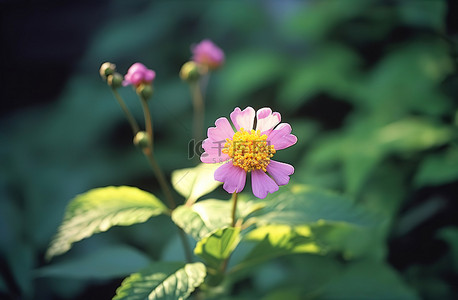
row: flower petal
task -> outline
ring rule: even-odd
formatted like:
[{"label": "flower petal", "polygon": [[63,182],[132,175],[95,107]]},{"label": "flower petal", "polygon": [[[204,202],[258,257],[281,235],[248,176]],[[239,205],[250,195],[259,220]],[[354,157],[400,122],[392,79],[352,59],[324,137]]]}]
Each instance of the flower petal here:
[{"label": "flower petal", "polygon": [[272,113],[271,109],[266,107],[266,108],[259,109],[257,112],[257,121],[256,130],[260,130],[262,134],[263,133],[267,133],[271,131],[281,120],[281,116],[280,113],[276,112]]},{"label": "flower petal", "polygon": [[208,138],[209,138],[215,141],[226,141],[226,138],[232,139],[234,132],[229,122],[226,117],[222,117],[218,119],[215,122],[216,127],[210,127],[207,132]]},{"label": "flower petal", "polygon": [[267,195],[267,193],[272,193],[278,190],[278,186],[273,179],[268,176],[264,171],[260,170],[253,170],[251,172],[252,186],[253,194],[257,197],[261,199],[265,198]]},{"label": "flower petal", "polygon": [[266,169],[270,176],[272,176],[275,181],[279,186],[284,185],[285,185],[289,182],[290,178],[289,176],[293,174],[294,172],[294,167],[291,165],[273,160],[271,160],[269,164],[266,168]]},{"label": "flower petal", "polygon": [[254,120],[255,116],[255,111],[252,107],[248,107],[243,110],[243,111],[238,107],[236,107],[232,113],[231,112],[230,117],[237,131],[241,128],[243,128],[247,131],[249,131],[253,129]]},{"label": "flower petal", "polygon": [[220,167],[215,171],[214,176],[215,180],[219,181],[224,183],[223,187],[228,193],[241,192],[244,188],[246,181],[246,171],[239,167],[233,165],[232,162],[227,162]]},{"label": "flower petal", "polygon": [[206,151],[200,156],[200,160],[205,163],[220,163],[228,160],[231,158],[226,154],[221,152],[224,146],[224,142],[219,141],[215,141],[212,139],[208,138],[202,142],[202,148]]},{"label": "flower petal", "polygon": [[286,123],[282,123],[273,130],[268,134],[267,141],[272,145],[274,145],[274,150],[279,150],[287,148],[293,145],[297,142],[297,138],[296,136],[291,134],[291,130],[292,130],[290,125]]}]

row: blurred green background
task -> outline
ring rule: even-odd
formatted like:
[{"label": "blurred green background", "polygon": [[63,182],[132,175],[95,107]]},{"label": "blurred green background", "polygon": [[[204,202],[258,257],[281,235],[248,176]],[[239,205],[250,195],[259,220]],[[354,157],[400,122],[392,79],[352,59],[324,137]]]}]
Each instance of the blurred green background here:
[{"label": "blurred green background", "polygon": [[[68,2],[46,1],[4,1],[0,4],[1,44],[0,194],[0,297],[7,299],[111,299],[124,276],[141,268],[151,260],[181,258],[181,252],[175,248],[173,225],[165,219],[159,218],[128,228],[116,228],[79,243],[68,253],[48,263],[43,255],[61,220],[68,200],[92,188],[111,185],[133,185],[161,196],[157,183],[141,152],[132,145],[131,130],[109,89],[99,76],[98,68],[105,61],[112,61],[123,74],[133,62],[141,62],[156,71],[155,94],[150,104],[154,120],[157,157],[166,173],[197,164],[195,159],[189,159],[188,144],[192,137],[192,109],[188,86],[177,77],[181,65],[191,58],[190,46],[206,38],[211,39],[226,52],[226,66],[212,74],[208,88],[205,125],[210,127],[218,117],[228,116],[235,106],[260,108],[268,106],[282,114],[282,120],[291,124],[299,143],[290,149],[279,152],[276,158],[295,165],[294,181],[335,190],[351,197],[358,204],[385,217],[382,242],[369,251],[389,265],[390,270],[355,268],[337,281],[327,278],[322,257],[298,256],[276,261],[241,281],[233,292],[233,297],[261,297],[277,299],[270,290],[283,284],[287,273],[301,285],[307,280],[310,293],[297,299],[339,299],[365,285],[371,290],[396,288],[392,282],[402,282],[422,299],[453,299],[458,293],[458,231],[457,226],[458,140],[457,14],[457,1],[428,0],[228,1],[117,1]],[[141,106],[131,88],[120,91],[135,115],[141,120]],[[374,283],[359,282],[368,275],[374,276]],[[228,198],[221,189],[214,194]]]}]

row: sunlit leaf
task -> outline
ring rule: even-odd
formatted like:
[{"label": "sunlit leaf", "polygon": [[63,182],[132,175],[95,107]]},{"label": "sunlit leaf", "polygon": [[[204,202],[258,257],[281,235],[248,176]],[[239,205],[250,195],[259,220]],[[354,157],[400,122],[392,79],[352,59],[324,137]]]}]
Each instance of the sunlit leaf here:
[{"label": "sunlit leaf", "polygon": [[[229,226],[232,222],[231,217],[231,201],[227,200],[221,200],[209,199],[207,200],[200,201],[190,206],[178,206],[172,213],[172,220],[187,233],[191,235],[196,241],[198,241],[207,236],[212,232],[218,229]],[[243,219],[250,214],[260,209],[266,205],[262,202],[256,202],[244,201],[244,196],[240,194],[236,214],[237,219]]]},{"label": "sunlit leaf", "polygon": [[194,250],[195,254],[200,257],[210,266],[216,269],[218,269],[226,258],[228,258],[238,244],[240,240],[240,227],[225,227],[227,228],[217,230],[210,235],[204,238],[198,242]]},{"label": "sunlit leaf", "polygon": [[241,263],[234,268],[238,269],[245,268],[283,255],[287,255],[295,253],[320,253],[321,251],[320,247],[316,244],[311,230],[309,226],[299,226],[293,227],[286,225],[266,225],[253,230],[246,235],[243,240],[245,242],[256,243],[256,244],[249,254],[245,257]]},{"label": "sunlit leaf", "polygon": [[152,194],[133,187],[122,186],[120,187],[107,187],[94,189],[78,196],[71,201],[67,207],[63,222],[56,236],[52,242],[47,252],[46,256],[50,258],[68,251],[73,243],[88,237],[96,233],[106,231],[112,227],[117,225],[126,226],[147,221],[150,217],[169,212],[166,206]]},{"label": "sunlit leaf", "polygon": [[215,200],[211,200],[204,200],[194,204],[191,207],[187,206],[178,206],[172,213],[172,220],[187,233],[191,235],[196,241],[200,240],[218,228],[229,226],[231,221],[230,210],[230,201]]},{"label": "sunlit leaf", "polygon": [[54,277],[63,278],[86,279],[103,279],[116,278],[127,275],[140,269],[147,265],[152,261],[144,254],[132,248],[125,246],[117,245],[115,246],[110,246],[98,249],[83,256],[75,257],[71,259],[52,264],[41,268],[37,270],[37,275],[41,277]]},{"label": "sunlit leaf", "polygon": [[153,300],[166,299],[175,299],[180,300],[188,298],[191,293],[202,283],[206,275],[206,270],[205,265],[199,262],[188,264],[168,262],[158,262],[139,272],[131,275],[125,279],[117,290],[116,295],[112,300],[138,300],[149,299]]},{"label": "sunlit leaf", "polygon": [[218,164],[209,164],[201,163],[197,167],[184,169],[173,171],[171,180],[173,187],[184,197],[186,198],[188,203],[193,203],[200,197],[209,193],[219,186],[222,183],[217,181],[214,178],[214,173],[216,169],[221,166]]}]

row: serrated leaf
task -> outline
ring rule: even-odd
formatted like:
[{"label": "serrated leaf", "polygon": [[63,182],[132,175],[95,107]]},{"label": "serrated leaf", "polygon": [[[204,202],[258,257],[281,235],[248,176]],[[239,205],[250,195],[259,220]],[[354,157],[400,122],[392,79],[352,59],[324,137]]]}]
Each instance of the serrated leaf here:
[{"label": "serrated leaf", "polygon": [[358,226],[374,226],[380,224],[381,221],[379,217],[353,204],[349,199],[334,193],[303,185],[290,183],[288,187],[281,190],[273,196],[266,197],[267,206],[254,216],[254,222],[259,226],[270,224],[280,224],[292,226],[304,225],[320,221],[335,222],[346,222]]},{"label": "serrated leaf", "polygon": [[98,249],[83,256],[75,257],[64,261],[40,268],[36,272],[38,277],[54,277],[63,278],[86,279],[107,279],[125,276],[147,265],[152,261],[143,253],[135,249],[125,246],[117,245],[115,246],[108,246],[104,248]]},{"label": "serrated leaf", "polygon": [[56,236],[52,242],[46,254],[48,259],[56,255],[64,253],[70,249],[73,243],[81,240],[97,233],[106,231],[112,227],[117,225],[126,226],[147,221],[150,217],[169,212],[167,207],[158,199],[153,195],[149,193],[133,187],[122,186],[120,187],[107,187],[94,189],[86,193],[79,195],[70,202],[66,210],[63,222]]},{"label": "serrated leaf", "polygon": [[224,260],[229,257],[235,248],[238,244],[240,240],[240,227],[227,227],[223,229],[219,229],[214,232],[209,236],[204,238],[198,242],[194,250],[195,254],[200,257],[210,266],[218,270]]},{"label": "serrated leaf", "polygon": [[172,184],[176,191],[186,198],[188,203],[193,203],[200,197],[209,193],[215,189],[223,183],[214,180],[214,173],[216,169],[221,166],[218,164],[209,164],[203,163],[193,168],[189,168],[177,170],[172,173],[171,178]]},{"label": "serrated leaf", "polygon": [[125,279],[117,290],[116,295],[112,300],[142,300],[146,299],[153,300],[165,299],[176,300],[180,300],[188,298],[191,293],[203,282],[206,275],[206,270],[205,265],[199,262],[188,264],[169,262],[158,262],[139,272],[131,275]]}]

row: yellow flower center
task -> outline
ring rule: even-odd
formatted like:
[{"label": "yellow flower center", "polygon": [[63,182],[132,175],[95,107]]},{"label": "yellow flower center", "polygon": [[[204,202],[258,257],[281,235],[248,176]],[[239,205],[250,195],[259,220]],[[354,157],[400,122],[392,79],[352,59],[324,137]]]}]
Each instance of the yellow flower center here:
[{"label": "yellow flower center", "polygon": [[233,165],[243,168],[247,172],[260,169],[266,172],[266,167],[270,164],[270,159],[276,151],[275,152],[274,146],[267,142],[267,135],[263,134],[258,130],[245,131],[242,127],[239,131],[235,133],[232,139],[227,139],[222,152],[232,158]]}]

